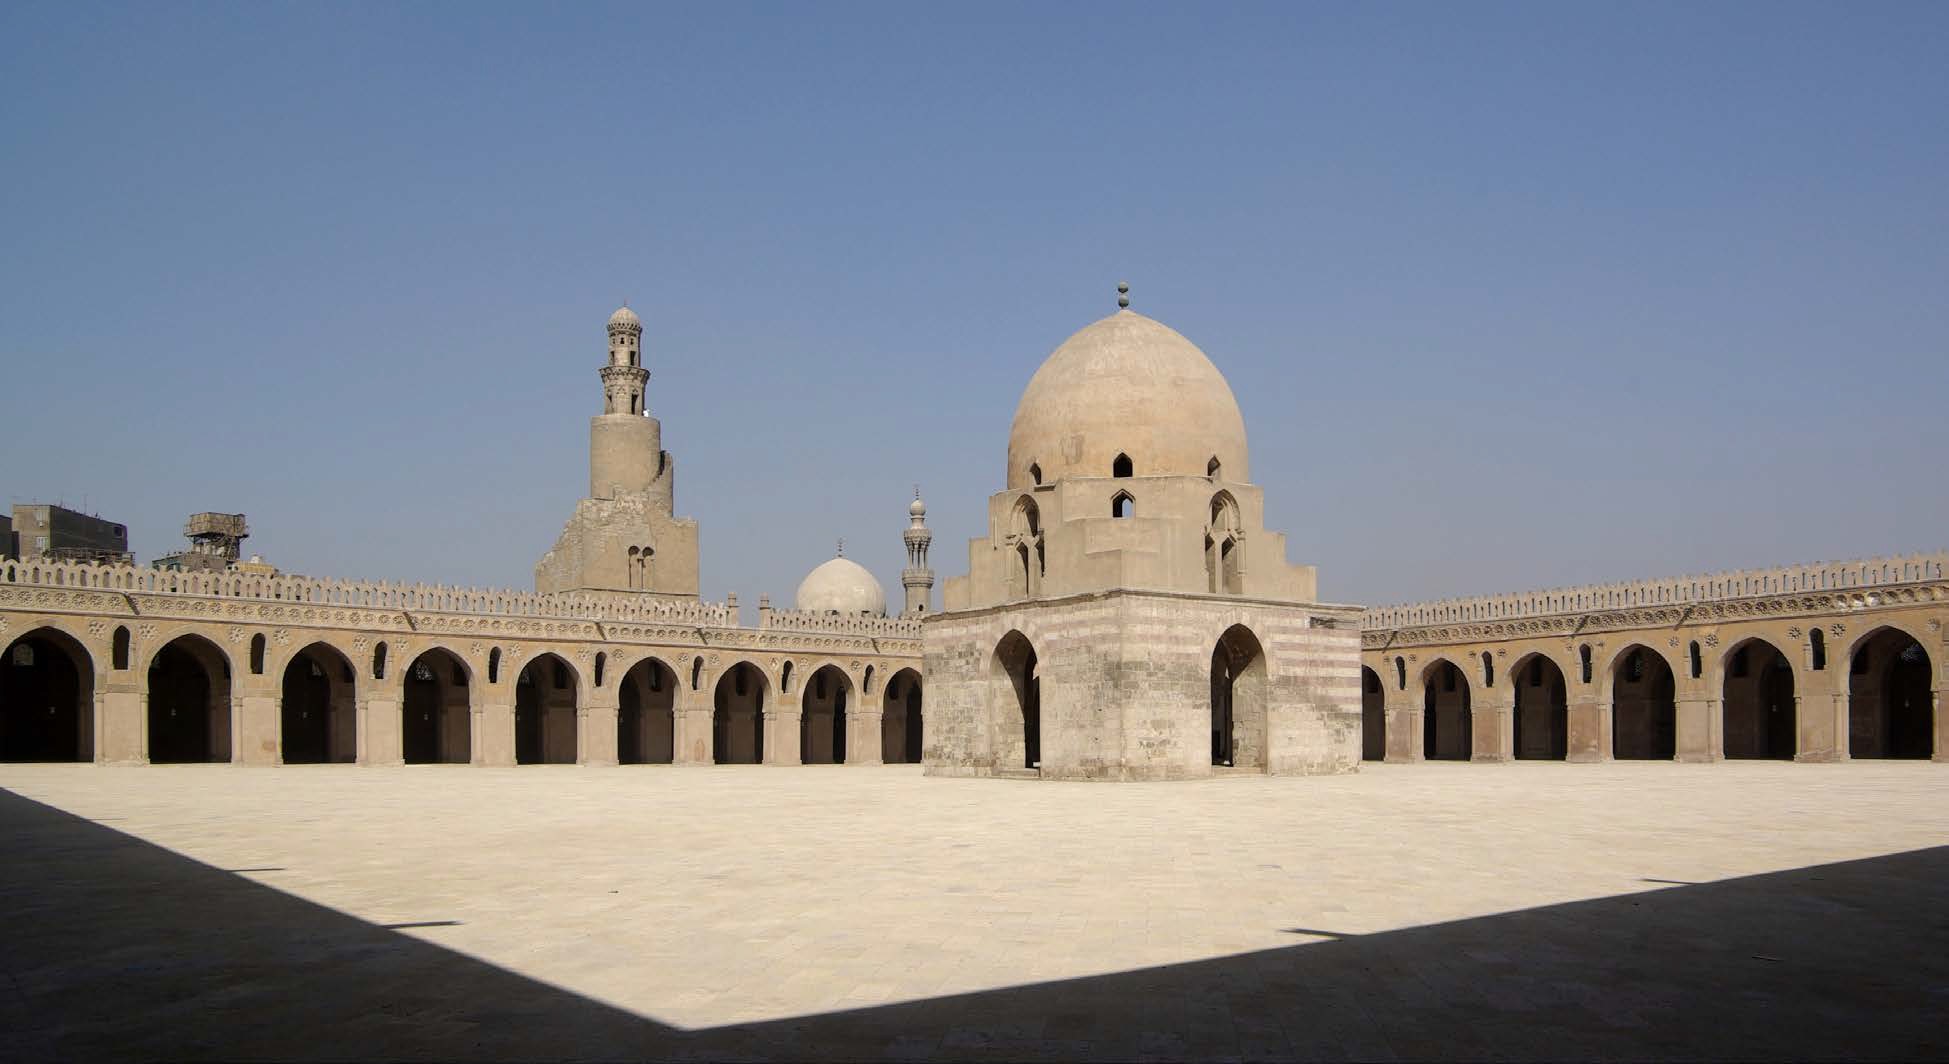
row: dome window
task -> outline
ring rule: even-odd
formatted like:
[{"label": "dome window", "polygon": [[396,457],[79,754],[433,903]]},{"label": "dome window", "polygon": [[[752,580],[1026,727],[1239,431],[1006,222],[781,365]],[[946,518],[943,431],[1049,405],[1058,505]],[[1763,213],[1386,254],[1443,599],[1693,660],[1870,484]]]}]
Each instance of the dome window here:
[{"label": "dome window", "polygon": [[1216,480],[1220,478],[1221,468],[1220,460],[1215,455],[1208,461],[1207,474],[1210,479]]},{"label": "dome window", "polygon": [[1135,506],[1133,497],[1127,492],[1119,491],[1112,501],[1112,517],[1120,519],[1134,515]]},{"label": "dome window", "polygon": [[1133,476],[1133,463],[1127,454],[1120,453],[1113,462],[1112,474],[1114,478],[1129,478]]},{"label": "dome window", "polygon": [[1042,473],[1039,464],[1031,463],[1028,469],[1028,473],[1033,485],[1038,486],[1042,485]]}]

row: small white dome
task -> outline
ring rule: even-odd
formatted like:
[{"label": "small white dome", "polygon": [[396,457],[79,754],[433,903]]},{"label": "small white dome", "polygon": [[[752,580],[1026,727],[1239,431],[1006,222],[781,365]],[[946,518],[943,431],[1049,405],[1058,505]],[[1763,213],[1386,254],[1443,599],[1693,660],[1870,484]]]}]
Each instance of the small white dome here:
[{"label": "small white dome", "polygon": [[917,496],[909,507],[910,516],[921,517],[926,514],[926,508],[924,502]]},{"label": "small white dome", "polygon": [[609,325],[628,325],[641,327],[641,320],[629,307],[623,306],[616,310],[609,318]]},{"label": "small white dome", "polygon": [[885,599],[881,586],[868,570],[849,559],[836,557],[813,569],[800,584],[796,597],[796,608],[802,611],[856,615],[884,616],[886,612]]}]

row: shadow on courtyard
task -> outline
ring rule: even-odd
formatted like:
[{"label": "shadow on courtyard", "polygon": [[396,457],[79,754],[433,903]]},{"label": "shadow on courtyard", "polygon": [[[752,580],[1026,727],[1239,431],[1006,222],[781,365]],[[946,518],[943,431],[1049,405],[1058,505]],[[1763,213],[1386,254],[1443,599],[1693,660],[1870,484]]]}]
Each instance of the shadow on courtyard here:
[{"label": "shadow on courtyard", "polygon": [[[1,790],[0,949],[10,981],[0,1008],[0,1058],[214,1059],[909,1058],[1939,1058],[1949,1052],[1941,1017],[1949,1012],[1949,847],[1702,885],[1666,885],[1644,892],[1359,937],[1323,927],[1293,929],[1301,945],[1228,958],[780,1021],[683,1032],[297,898]],[[392,926],[439,926],[440,913]]]}]

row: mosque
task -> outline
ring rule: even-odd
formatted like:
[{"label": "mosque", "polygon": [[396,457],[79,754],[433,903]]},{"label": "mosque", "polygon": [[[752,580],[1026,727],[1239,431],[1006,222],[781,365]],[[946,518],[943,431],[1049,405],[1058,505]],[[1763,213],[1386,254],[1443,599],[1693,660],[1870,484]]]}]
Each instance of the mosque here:
[{"label": "mosque", "polygon": [[1228,382],[1204,351],[1166,325],[1132,311],[1123,285],[1117,310],[1062,342],[1029,381],[1011,423],[1002,488],[989,497],[986,529],[932,611],[931,534],[918,493],[908,509],[900,613],[865,567],[839,555],[806,575],[789,610],[760,597],[755,627],[742,625],[736,596],[705,603],[699,593],[700,525],[676,514],[675,463],[650,408],[641,319],[626,307],[609,318],[600,412],[590,419],[590,488],[534,571],[534,592],[300,577],[243,562],[204,571],[42,558],[0,559],[0,760],[147,763],[797,764],[923,763],[929,775],[1076,780],[1159,780],[1355,771],[1363,760],[1672,760],[1949,758],[1942,715],[1949,553],[1794,566],[1368,609],[1318,602],[1316,570],[1287,560],[1284,536],[1264,526],[1264,493],[1251,482],[1245,425]]}]

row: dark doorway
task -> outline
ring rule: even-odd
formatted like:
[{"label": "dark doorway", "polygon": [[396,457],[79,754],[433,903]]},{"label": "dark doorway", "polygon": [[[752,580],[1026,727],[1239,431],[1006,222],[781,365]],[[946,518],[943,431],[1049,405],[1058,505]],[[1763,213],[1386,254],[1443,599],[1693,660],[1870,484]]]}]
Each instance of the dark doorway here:
[{"label": "dark doorway", "polygon": [[230,670],[228,661],[214,644],[199,636],[185,635],[169,642],[152,658],[148,673],[149,759],[153,763],[226,762],[230,760]]},{"label": "dark doorway", "polygon": [[1003,699],[1015,709],[1015,713],[998,713],[996,719],[998,748],[996,752],[996,769],[1019,767],[1039,770],[1042,758],[1040,742],[1040,678],[1037,674],[1037,656],[1032,644],[1018,631],[1011,631],[999,642],[991,665],[993,697]]},{"label": "dark doorway", "polygon": [[1471,759],[1473,726],[1470,686],[1463,671],[1451,662],[1441,659],[1424,672],[1424,759],[1466,761]]},{"label": "dark doorway", "polygon": [[1723,718],[1723,756],[1728,759],[1792,759],[1796,751],[1796,721],[1795,684],[1792,669],[1785,655],[1770,643],[1755,638],[1734,648],[1726,659],[1722,694]]},{"label": "dark doorway", "polygon": [[1362,759],[1369,761],[1382,761],[1386,758],[1385,711],[1385,696],[1380,676],[1372,668],[1362,667]]},{"label": "dark doorway", "polygon": [[1856,647],[1849,671],[1849,756],[1858,759],[1928,759],[1934,752],[1934,697],[1932,689],[1933,666],[1924,647],[1906,632],[1884,627]]},{"label": "dark doorway", "polygon": [[920,763],[923,755],[922,683],[918,671],[903,668],[887,681],[882,705],[882,760],[887,763]]},{"label": "dark doorway", "polygon": [[674,708],[677,680],[674,670],[656,658],[647,658],[632,667],[622,680],[619,691],[618,738],[618,761],[623,764],[672,764],[674,751]]},{"label": "dark doorway", "polygon": [[521,669],[516,688],[516,764],[575,764],[578,757],[578,707],[577,676],[563,658],[551,653],[542,653],[531,660]]},{"label": "dark doorway", "polygon": [[800,730],[800,760],[802,764],[840,764],[846,761],[846,736],[848,707],[852,691],[849,677],[836,666],[826,664],[811,674],[802,686]]},{"label": "dark doorway", "polygon": [[1514,694],[1513,735],[1513,754],[1516,759],[1547,760],[1564,760],[1567,756],[1567,685],[1561,669],[1545,655],[1536,654],[1521,660],[1509,674]]},{"label": "dark doorway", "polygon": [[33,630],[7,645],[0,659],[0,762],[92,761],[93,682],[94,672],[91,659],[80,642],[53,628]]},{"label": "dark doorway", "polygon": [[314,643],[299,651],[285,667],[282,678],[280,707],[281,759],[286,764],[349,762],[356,760],[356,718],[352,664],[340,653],[324,643]]},{"label": "dark doorway", "polygon": [[1210,665],[1211,717],[1211,762],[1214,767],[1264,768],[1266,764],[1266,669],[1263,649],[1257,637],[1244,625],[1234,625],[1221,636],[1214,648]]},{"label": "dark doorway", "polygon": [[471,709],[469,673],[458,657],[439,647],[422,652],[407,668],[403,683],[402,714],[403,759],[408,763],[468,763],[471,759]]},{"label": "dark doorway", "polygon": [[761,764],[764,759],[764,707],[766,683],[763,673],[748,662],[738,662],[718,680],[714,692],[713,736],[714,761],[719,764]]},{"label": "dark doorway", "polygon": [[1618,659],[1613,676],[1613,757],[1620,760],[1637,759],[1670,760],[1675,757],[1676,710],[1674,672],[1663,656],[1647,647],[1633,645]]}]

